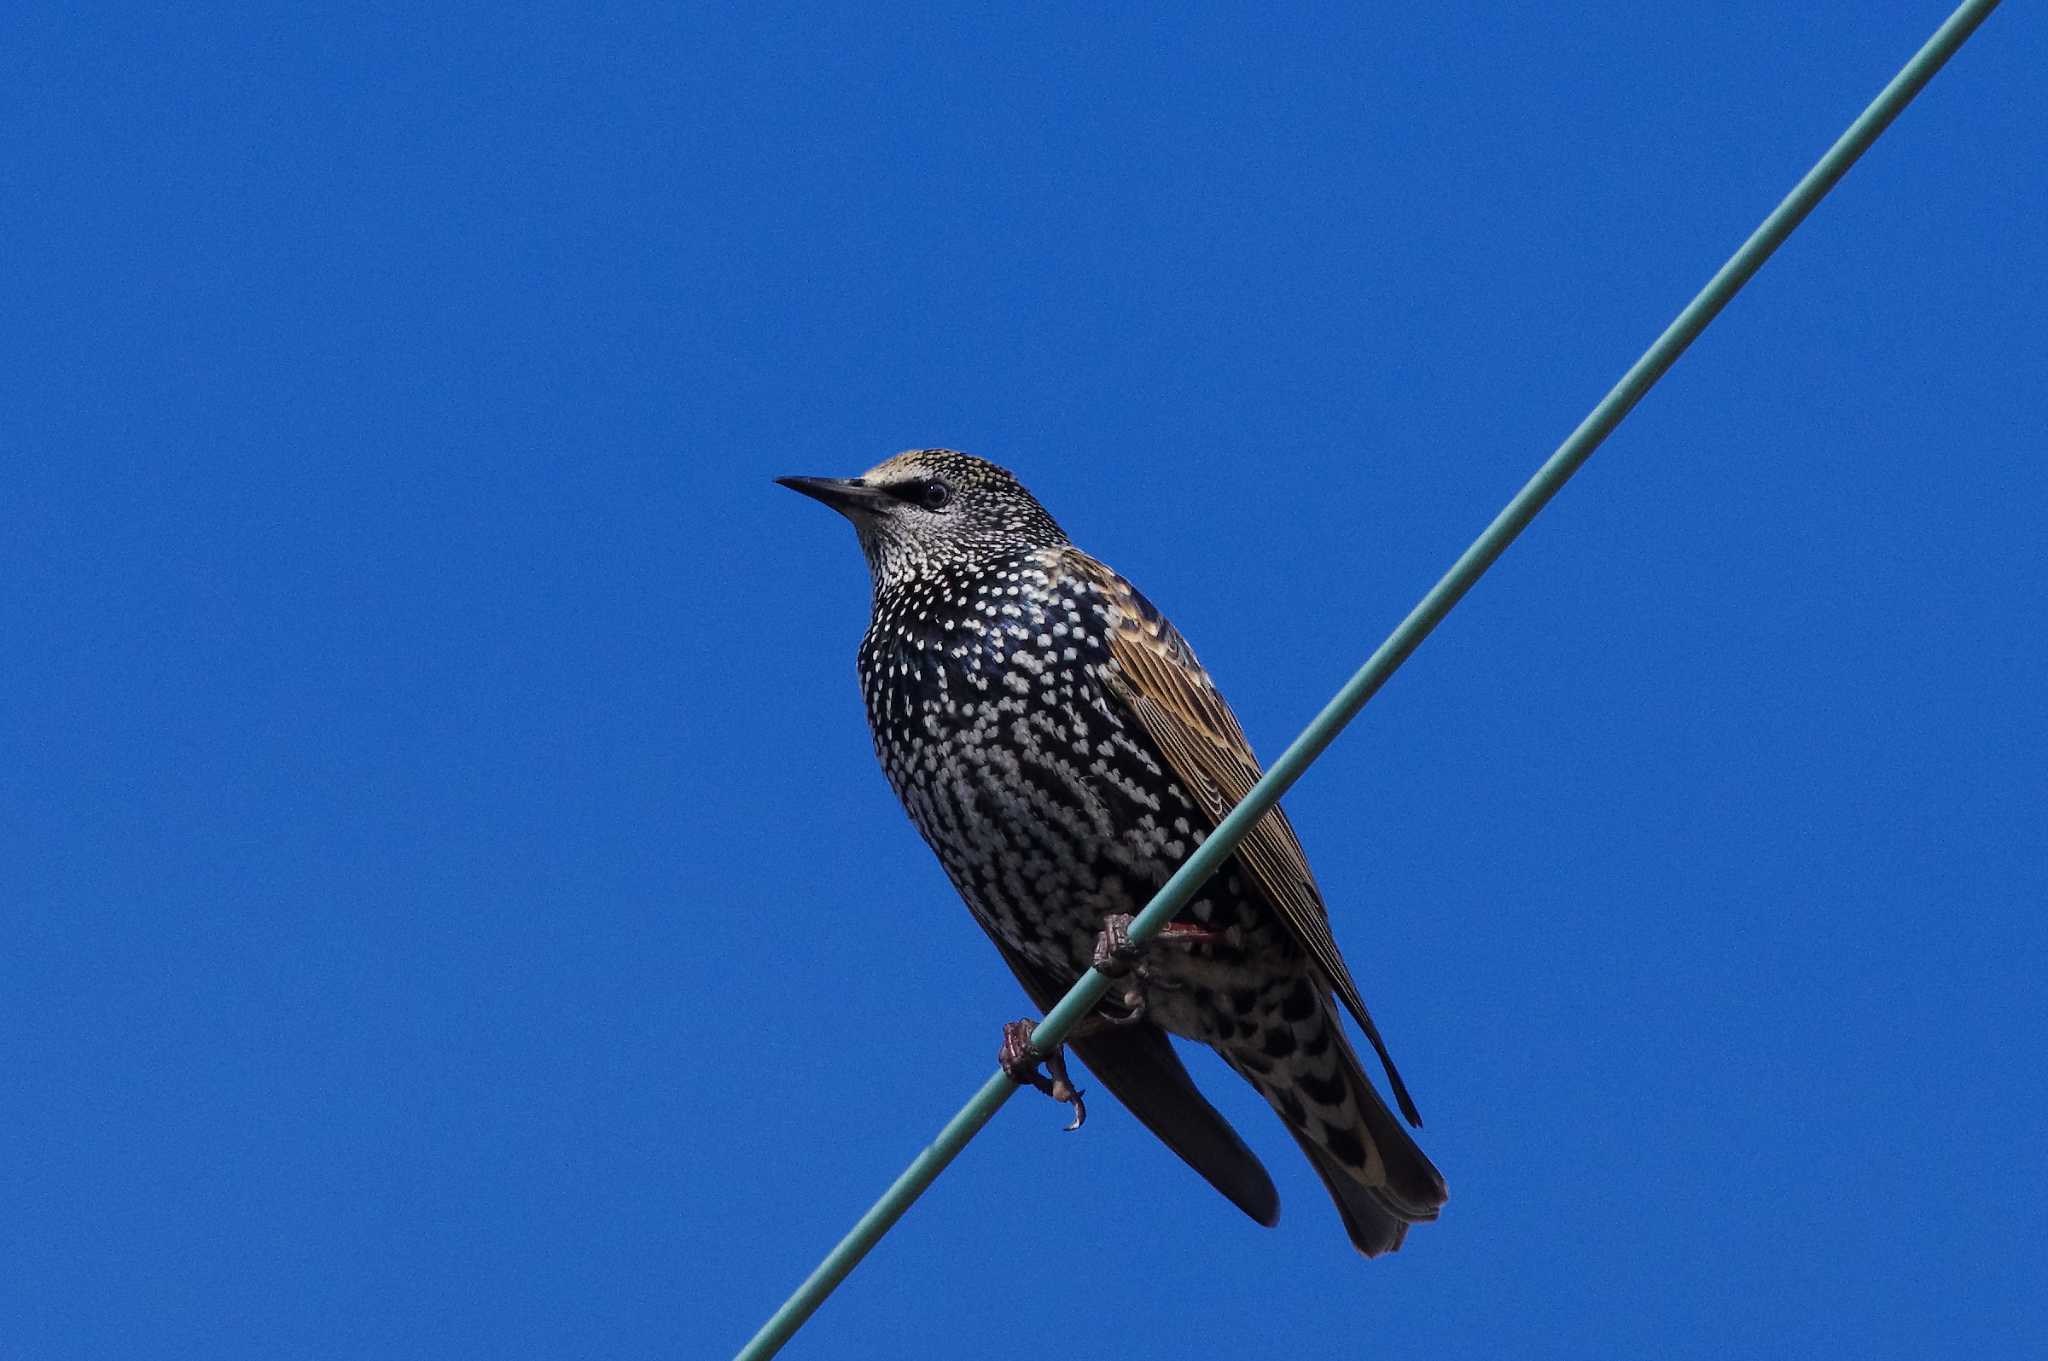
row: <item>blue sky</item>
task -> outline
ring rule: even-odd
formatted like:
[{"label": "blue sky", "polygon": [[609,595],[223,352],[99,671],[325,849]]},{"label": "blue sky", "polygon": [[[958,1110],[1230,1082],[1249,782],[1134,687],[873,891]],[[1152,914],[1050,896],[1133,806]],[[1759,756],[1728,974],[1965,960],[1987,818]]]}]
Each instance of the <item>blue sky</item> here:
[{"label": "blue sky", "polygon": [[[783,7],[11,11],[0,34],[6,394],[0,398],[0,914],[0,1352],[27,1357],[697,1357],[736,1348],[983,1078],[1021,997],[888,794],[870,753],[851,670],[867,585],[846,527],[769,478],[856,471],[903,447],[952,444],[1014,467],[1074,533],[1174,615],[1269,756],[1285,743],[1943,16],[1941,5],[1590,5],[945,11]],[[1346,951],[1419,1100],[1452,1200],[1397,1258],[1360,1261],[1279,1124],[1215,1062],[1195,1069],[1275,1173],[1285,1213],[1271,1232],[1242,1218],[1107,1101],[1077,1136],[1044,1101],[1014,1101],[801,1336],[790,1356],[1920,1356],[2048,1349],[2041,1279],[2048,646],[2042,641],[2048,349],[2048,26],[2018,5],[1996,16],[1289,798]]]}]

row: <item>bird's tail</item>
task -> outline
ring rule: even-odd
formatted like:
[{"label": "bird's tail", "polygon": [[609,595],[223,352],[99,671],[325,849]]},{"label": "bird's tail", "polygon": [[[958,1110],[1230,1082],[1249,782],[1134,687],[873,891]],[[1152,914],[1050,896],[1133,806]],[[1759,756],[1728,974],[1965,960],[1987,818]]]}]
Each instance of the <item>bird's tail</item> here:
[{"label": "bird's tail", "polygon": [[1410,1224],[1434,1220],[1447,1199],[1445,1180],[1376,1092],[1326,1003],[1319,997],[1314,1007],[1298,1022],[1276,1015],[1253,1042],[1223,1048],[1224,1058],[1266,1098],[1294,1136],[1329,1191],[1354,1245],[1368,1257],[1398,1249]]}]

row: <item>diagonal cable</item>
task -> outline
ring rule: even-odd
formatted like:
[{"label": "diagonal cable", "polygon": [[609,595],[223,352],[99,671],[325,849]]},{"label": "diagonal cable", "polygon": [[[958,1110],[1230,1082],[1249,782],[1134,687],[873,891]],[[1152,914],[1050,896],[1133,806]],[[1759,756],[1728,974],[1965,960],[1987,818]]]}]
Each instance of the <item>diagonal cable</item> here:
[{"label": "diagonal cable", "polygon": [[[1574,473],[1995,8],[1999,0],[1966,0],[1919,50],[1589,414],[1484,531],[1134,919],[1128,931],[1133,943],[1150,939],[1213,873]],[[775,1354],[1018,1088],[999,1069],[949,1122],[742,1349],[735,1361],[760,1361]],[[1109,979],[1091,968],[1037,1026],[1034,1041],[1046,1051],[1061,1043],[1075,1023],[1092,1012],[1111,984]]]}]

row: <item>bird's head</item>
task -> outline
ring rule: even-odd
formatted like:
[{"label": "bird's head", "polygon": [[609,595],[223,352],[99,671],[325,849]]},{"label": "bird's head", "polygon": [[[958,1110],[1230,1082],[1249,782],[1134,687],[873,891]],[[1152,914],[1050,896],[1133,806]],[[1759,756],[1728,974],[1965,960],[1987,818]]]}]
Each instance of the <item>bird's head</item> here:
[{"label": "bird's head", "polygon": [[927,449],[897,454],[855,478],[783,477],[776,481],[838,510],[853,523],[879,589],[954,566],[966,566],[1033,549],[1064,545],[1069,541],[1052,517],[1005,468],[953,450]]}]

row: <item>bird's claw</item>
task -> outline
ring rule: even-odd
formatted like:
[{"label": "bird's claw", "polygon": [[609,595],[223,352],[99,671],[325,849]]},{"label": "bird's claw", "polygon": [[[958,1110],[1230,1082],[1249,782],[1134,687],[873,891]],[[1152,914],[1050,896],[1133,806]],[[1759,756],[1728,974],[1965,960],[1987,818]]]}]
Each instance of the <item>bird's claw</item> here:
[{"label": "bird's claw", "polygon": [[[1026,1018],[1006,1023],[998,1058],[1002,1070],[1013,1082],[1034,1087],[1054,1099],[1073,1106],[1073,1120],[1065,1129],[1070,1132],[1080,1129],[1087,1118],[1082,1092],[1071,1084],[1066,1065],[1063,1047],[1055,1047],[1049,1052],[1043,1052],[1033,1042],[1035,1023]],[[1037,1071],[1042,1063],[1046,1073]]]},{"label": "bird's claw", "polygon": [[1144,947],[1129,940],[1129,928],[1134,918],[1129,913],[1116,913],[1106,918],[1093,950],[1092,967],[1109,978],[1120,978],[1132,973],[1141,966]]},{"label": "bird's claw", "polygon": [[1160,944],[1184,946],[1214,943],[1222,938],[1219,932],[1187,923],[1168,922],[1150,942],[1132,942],[1128,931],[1134,919],[1131,914],[1119,913],[1106,917],[1091,959],[1092,968],[1111,979],[1131,979],[1115,998],[1127,1013],[1121,1016],[1104,1016],[1111,1025],[1127,1025],[1143,1019],[1146,1011],[1145,990],[1151,983],[1170,988],[1177,986],[1172,980],[1155,980],[1145,961],[1151,946]]},{"label": "bird's claw", "polygon": [[1133,942],[1128,934],[1135,917],[1127,913],[1116,913],[1105,918],[1103,927],[1097,938],[1091,963],[1096,970],[1111,978],[1121,977],[1133,972],[1143,974],[1145,957],[1152,948],[1159,945],[1186,946],[1212,944],[1224,939],[1221,932],[1189,923],[1169,921],[1148,942]]}]

